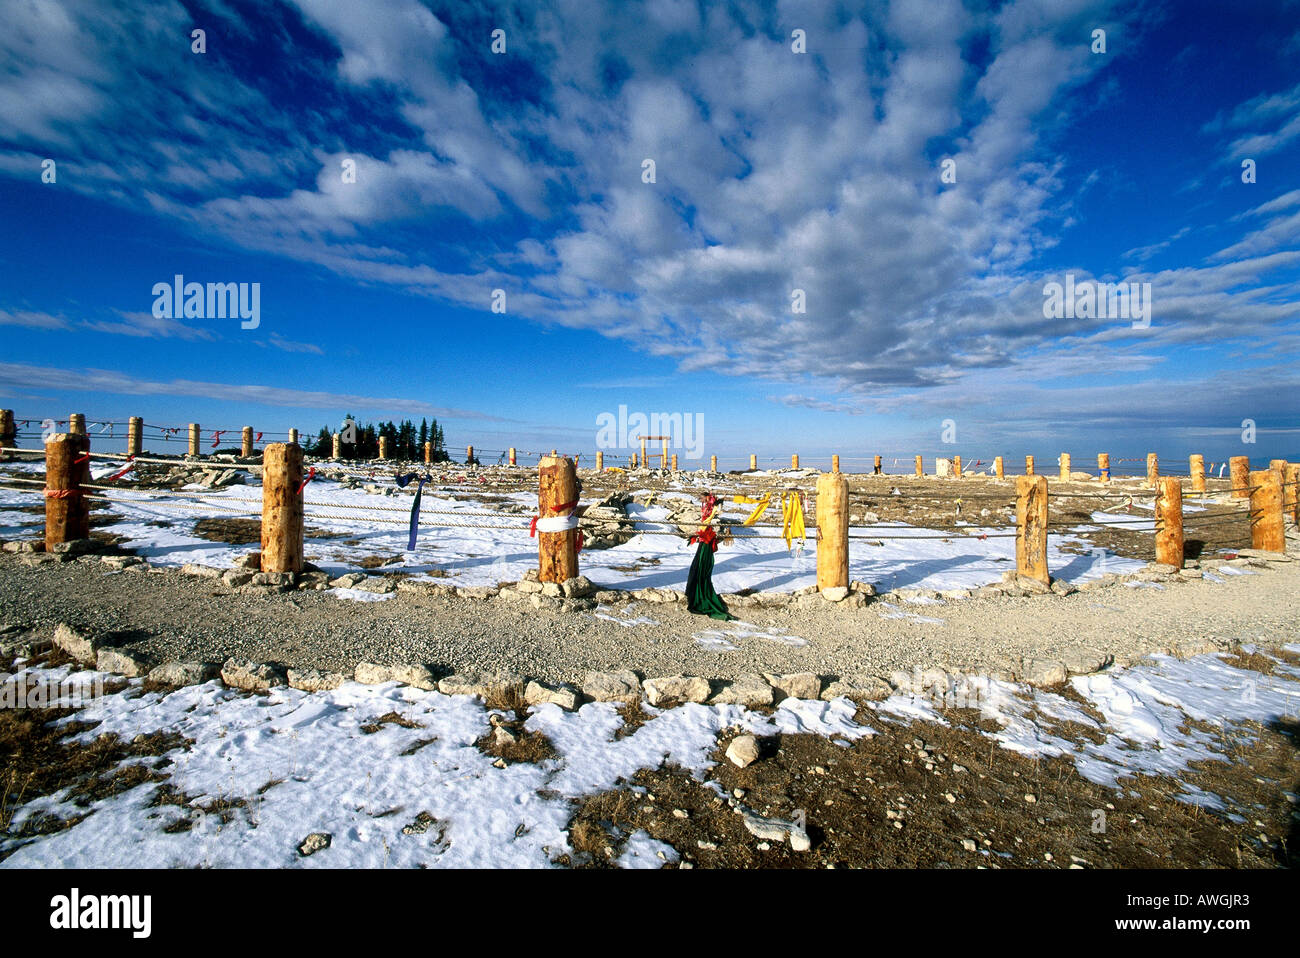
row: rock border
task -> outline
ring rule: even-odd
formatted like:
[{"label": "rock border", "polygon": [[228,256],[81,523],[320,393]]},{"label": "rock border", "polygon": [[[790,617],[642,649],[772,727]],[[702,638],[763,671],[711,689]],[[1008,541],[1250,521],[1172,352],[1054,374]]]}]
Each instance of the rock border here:
[{"label": "rock border", "polygon": [[1098,650],[1075,651],[1062,660],[1024,658],[1019,669],[974,673],[915,666],[911,672],[895,671],[890,676],[799,673],[748,673],[731,680],[689,675],[646,676],[633,670],[587,672],[580,684],[546,682],[512,673],[455,673],[436,679],[434,667],[421,663],[390,665],[362,662],[349,674],[230,657],[223,662],[170,661],[154,666],[127,651],[106,644],[93,631],[60,622],[51,644],[83,665],[104,672],[176,689],[220,679],[227,688],[256,693],[283,686],[311,693],[336,689],[348,680],[371,686],[392,682],[441,694],[477,696],[492,710],[554,704],[570,712],[591,701],[668,708],[689,704],[770,707],[786,699],[829,702],[843,697],[859,705],[883,700],[901,691],[961,707],[970,693],[969,679],[991,678],[1045,688],[1059,685],[1074,676],[1099,674],[1162,653],[1182,658],[1241,647],[1230,640],[1191,639],[1178,642],[1175,648],[1155,649],[1132,661],[1120,661]]}]

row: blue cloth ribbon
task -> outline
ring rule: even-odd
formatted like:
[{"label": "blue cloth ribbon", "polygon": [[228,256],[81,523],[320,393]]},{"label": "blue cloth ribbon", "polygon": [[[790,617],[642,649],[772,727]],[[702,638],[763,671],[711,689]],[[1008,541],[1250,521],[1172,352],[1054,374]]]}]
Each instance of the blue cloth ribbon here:
[{"label": "blue cloth ribbon", "polygon": [[405,488],[412,480],[418,480],[417,489],[410,514],[409,533],[407,551],[414,551],[416,544],[418,530],[419,512],[422,495],[422,488],[425,482],[432,478],[427,474],[410,473],[395,477],[395,481],[400,488]]}]

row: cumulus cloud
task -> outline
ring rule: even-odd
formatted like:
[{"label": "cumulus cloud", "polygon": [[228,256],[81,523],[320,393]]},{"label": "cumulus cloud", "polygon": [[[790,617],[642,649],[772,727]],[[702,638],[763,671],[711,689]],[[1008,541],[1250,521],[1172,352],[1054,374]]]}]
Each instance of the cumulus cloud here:
[{"label": "cumulus cloud", "polygon": [[[13,148],[0,156],[4,172],[58,143],[82,166],[76,188],[100,191],[237,246],[311,263],[356,282],[393,286],[448,303],[484,310],[495,287],[507,290],[511,314],[613,336],[680,365],[788,383],[817,379],[840,397],[774,393],[777,402],[844,412],[917,389],[945,391],[992,374],[1028,375],[1029,357],[1121,341],[1133,331],[1111,319],[1043,320],[1043,285],[1065,271],[1041,267],[1074,214],[1062,149],[1078,94],[1103,68],[1085,41],[1093,25],[1135,38],[1142,15],[1108,0],[1013,0],[990,12],[956,0],[867,0],[854,4],[592,4],[583,0],[501,7],[383,0],[359,5],[303,0],[267,8],[284,36],[310,34],[286,69],[293,96],[213,55],[200,67],[188,50],[189,14],[177,3],[101,5],[20,4],[0,49],[0,105],[14,107]],[[1261,220],[1205,263],[1123,277],[1153,283],[1154,327],[1139,348],[1272,334],[1295,317],[1295,202],[1283,195],[1256,208]],[[1300,87],[1252,100],[1211,120],[1204,132],[1265,153],[1290,141],[1300,106]],[[1081,279],[1150,259],[1187,234],[1181,231],[1106,264],[1078,264]],[[489,52],[491,28],[507,31],[508,56]],[[213,23],[236,34],[242,25],[217,6]],[[952,159],[957,182],[941,183],[938,164]],[[807,54],[790,49],[793,29],[806,31]],[[355,162],[356,183],[340,177],[344,160]],[[654,161],[655,183],[643,182],[644,161]],[[803,292],[806,312],[792,311],[795,289]]]}]

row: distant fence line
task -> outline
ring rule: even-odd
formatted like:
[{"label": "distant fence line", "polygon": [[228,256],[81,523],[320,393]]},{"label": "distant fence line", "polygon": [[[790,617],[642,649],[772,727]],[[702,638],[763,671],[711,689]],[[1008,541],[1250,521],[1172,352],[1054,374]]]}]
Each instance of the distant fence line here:
[{"label": "distant fence line", "polygon": [[[289,442],[268,444],[261,454],[261,499],[137,488],[168,508],[209,511],[225,517],[261,515],[261,571],[278,573],[303,571],[304,518],[333,518],[410,526],[413,536],[418,525],[527,531],[538,538],[539,577],[542,582],[563,582],[577,575],[581,538],[576,459],[551,452],[538,462],[538,509],[530,524],[515,524],[522,516],[461,511],[426,511],[437,518],[421,523],[418,511],[389,506],[368,506],[306,500],[305,491],[316,469],[304,476],[304,453],[292,430]],[[925,538],[962,539],[1016,538],[1016,573],[1048,585],[1047,539],[1050,527],[1048,478],[1033,473],[1033,457],[1027,457],[1027,474],[1014,477],[1016,532],[982,532],[970,525],[940,524],[920,535],[899,535],[900,526],[875,523],[854,528],[868,535],[849,535],[849,486],[836,455],[831,470],[816,476],[815,524],[810,524],[817,551],[817,585],[820,590],[847,588],[850,539]],[[13,447],[12,412],[0,416],[0,438],[9,454],[45,457],[45,478],[8,477],[5,482],[15,486],[40,485],[45,502],[45,548],[88,537],[90,502],[133,501],[115,495],[126,487],[110,485],[130,471],[135,462],[174,464],[180,460],[91,452],[84,416],[74,415],[66,421],[70,431],[52,434],[42,449]],[[1276,458],[1265,470],[1250,470],[1248,457],[1234,457],[1231,464],[1230,500],[1247,500],[1247,508],[1191,515],[1200,527],[1248,522],[1254,550],[1285,553],[1285,517],[1300,524],[1300,465]],[[1184,524],[1182,479],[1160,475],[1155,454],[1147,456],[1144,486],[1153,494],[1156,561],[1181,569],[1184,563]],[[640,535],[682,535],[680,518],[668,524],[626,518],[611,520]],[[779,525],[754,521],[733,530],[737,538],[788,538],[788,529],[778,533],[753,531]],[[97,482],[91,480],[91,459],[126,462],[125,468]],[[1115,500],[1132,507],[1132,494],[1059,492],[1057,498]],[[1199,454],[1189,458],[1191,492],[1205,492],[1205,473]],[[974,493],[953,487],[959,499],[1010,499],[1008,493]],[[1060,481],[1072,481],[1070,455],[1061,454]],[[247,458],[252,458],[253,427],[240,429]],[[1147,525],[1151,518],[1109,520],[1107,526]],[[951,478],[963,475],[959,455],[947,462]],[[1109,480],[1109,456],[1097,457],[1103,483]],[[734,525],[739,521],[717,517],[704,524]],[[128,420],[138,447],[139,418]],[[1001,457],[994,457],[994,476],[1002,477]],[[940,497],[922,492],[913,497],[932,500]],[[604,468],[601,452],[596,454],[596,469]],[[467,459],[474,462],[473,447],[467,448]],[[190,425],[191,443],[199,429]],[[923,474],[918,455],[915,475]],[[879,474],[881,456],[872,461]],[[797,454],[790,466],[800,468]]]}]

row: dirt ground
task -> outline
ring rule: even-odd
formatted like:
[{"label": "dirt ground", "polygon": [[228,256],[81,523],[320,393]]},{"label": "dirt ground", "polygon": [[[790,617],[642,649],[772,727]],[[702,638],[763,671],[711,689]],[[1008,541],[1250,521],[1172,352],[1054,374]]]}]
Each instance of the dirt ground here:
[{"label": "dirt ground", "polygon": [[[1000,748],[980,733],[981,720],[972,709],[947,709],[943,714],[950,727],[929,722],[891,723],[860,711],[858,720],[880,733],[845,743],[813,735],[781,735],[761,740],[761,757],[746,769],[737,768],[723,756],[730,737],[722,737],[703,783],[681,768],[642,770],[624,786],[588,797],[576,805],[570,824],[571,844],[579,853],[562,861],[576,867],[610,867],[631,833],[641,830],[678,850],[682,861],[667,867],[736,868],[1291,868],[1300,862],[1300,809],[1284,794],[1300,792],[1300,723],[1240,726],[1224,744],[1232,762],[1197,762],[1182,778],[1219,796],[1245,820],[1239,823],[1176,799],[1183,787],[1169,777],[1140,775],[1122,781],[1119,792],[1083,779],[1068,758],[1034,760]],[[805,820],[811,849],[795,852],[787,842],[764,842],[748,832],[731,801],[765,817]],[[1075,726],[1073,738],[1089,733]]]}]

